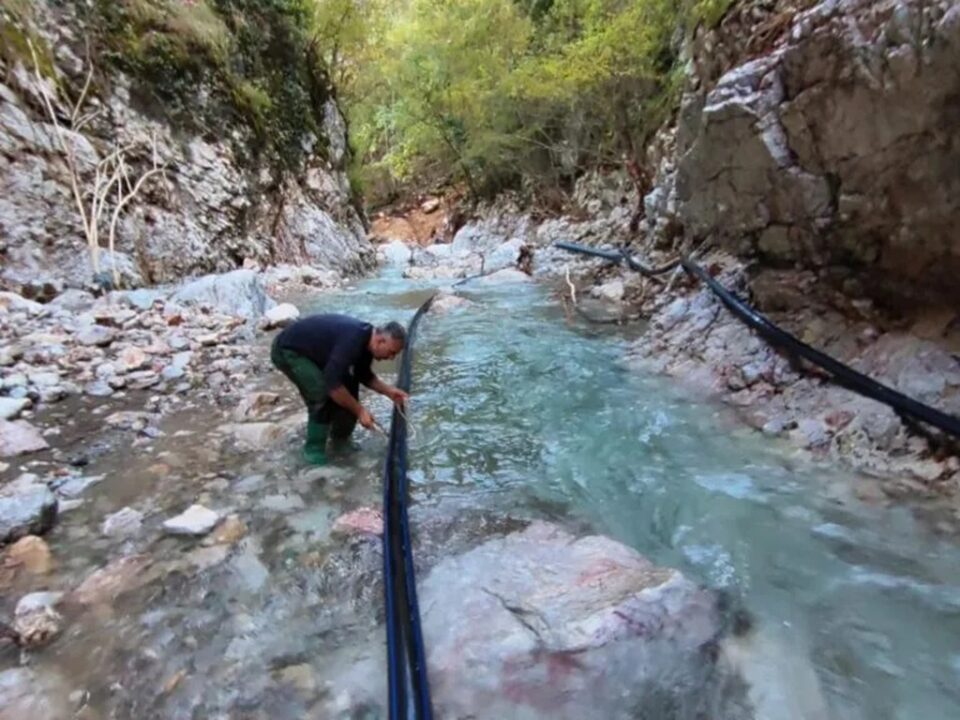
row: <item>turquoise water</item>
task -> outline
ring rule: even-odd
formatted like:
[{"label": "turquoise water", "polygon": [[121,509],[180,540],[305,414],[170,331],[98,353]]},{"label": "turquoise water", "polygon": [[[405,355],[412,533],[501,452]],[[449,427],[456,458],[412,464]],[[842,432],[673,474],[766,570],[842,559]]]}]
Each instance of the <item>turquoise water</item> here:
[{"label": "turquoise water", "polygon": [[[620,333],[569,323],[541,287],[522,285],[487,287],[468,284],[459,290],[474,306],[426,317],[416,348],[412,410],[411,475],[414,502],[421,507],[452,505],[508,509],[517,516],[547,516],[622,540],[658,563],[679,568],[705,584],[730,591],[754,617],[755,629],[746,647],[756,677],[763,677],[770,706],[796,706],[783,716],[879,719],[960,718],[960,552],[956,546],[927,532],[905,508],[883,509],[859,503],[849,490],[858,479],[797,457],[790,449],[738,426],[722,409],[682,394],[669,379],[630,372],[622,361],[629,340]],[[315,309],[344,311],[375,321],[409,318],[429,289],[388,275],[322,300]]]}]

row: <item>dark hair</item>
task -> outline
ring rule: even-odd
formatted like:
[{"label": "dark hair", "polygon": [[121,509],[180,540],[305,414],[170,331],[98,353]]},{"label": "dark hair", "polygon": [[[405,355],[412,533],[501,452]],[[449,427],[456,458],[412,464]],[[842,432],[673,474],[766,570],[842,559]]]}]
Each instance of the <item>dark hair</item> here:
[{"label": "dark hair", "polygon": [[407,334],[405,328],[397,322],[392,321],[376,329],[377,334],[387,335],[392,339],[405,345]]}]

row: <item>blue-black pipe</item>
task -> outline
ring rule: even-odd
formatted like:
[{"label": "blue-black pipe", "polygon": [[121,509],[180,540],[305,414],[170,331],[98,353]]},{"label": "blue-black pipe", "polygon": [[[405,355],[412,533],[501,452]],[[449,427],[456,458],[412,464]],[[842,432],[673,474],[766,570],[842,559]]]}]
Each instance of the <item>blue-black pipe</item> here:
[{"label": "blue-black pipe", "polygon": [[[828,372],[838,383],[851,390],[889,406],[899,413],[937,428],[955,437],[960,437],[960,419],[909,397],[863,374],[803,342],[775,324],[762,314],[729,291],[700,266],[689,258],[681,260],[681,265],[687,273],[705,283],[708,287],[733,314],[772,344],[806,360]],[[629,256],[624,252],[617,250],[600,250],[570,243],[557,242],[555,246],[568,251],[599,257],[618,264],[624,261],[632,268]]]},{"label": "blue-black pipe", "polygon": [[[383,542],[388,674],[388,707],[390,720],[432,720],[432,709],[424,646],[417,599],[415,573],[407,506],[408,492],[407,469],[407,429],[404,415],[394,409],[384,470]],[[413,347],[419,322],[432,303],[432,297],[418,309],[408,328],[406,347],[402,357],[396,386],[406,391],[410,391]]]}]

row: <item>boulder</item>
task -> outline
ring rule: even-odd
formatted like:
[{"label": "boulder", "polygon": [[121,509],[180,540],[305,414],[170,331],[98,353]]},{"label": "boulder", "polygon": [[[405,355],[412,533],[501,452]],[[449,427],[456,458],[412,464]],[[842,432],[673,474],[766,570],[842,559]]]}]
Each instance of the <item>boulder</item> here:
[{"label": "boulder", "polygon": [[288,303],[282,303],[268,310],[264,315],[260,323],[261,329],[268,330],[287,326],[300,317],[300,310],[295,305]]},{"label": "boulder", "polygon": [[119,366],[126,371],[134,371],[142,368],[148,363],[149,358],[145,352],[139,348],[131,346],[125,348],[119,353],[118,360]]},{"label": "boulder", "polygon": [[55,495],[46,485],[29,482],[16,482],[0,489],[0,543],[12,542],[26,535],[40,535],[50,529],[56,520],[58,508],[58,501]]},{"label": "boulder", "polygon": [[598,536],[576,538],[555,525],[536,522],[523,531],[492,540],[464,554],[442,560],[423,582],[420,603],[434,699],[439,716],[490,718],[525,717],[578,718],[633,718],[637,707],[646,707],[648,717],[668,717],[668,708],[688,707],[682,717],[717,716],[708,712],[711,695],[709,685],[717,670],[707,650],[720,634],[720,618],[716,598],[672,569],[658,568],[631,549],[611,539]]},{"label": "boulder", "polygon": [[184,305],[197,305],[210,307],[221,313],[251,319],[257,319],[275,304],[268,298],[259,275],[251,270],[237,270],[228,273],[208,275],[187,283],[170,298],[175,302]]}]

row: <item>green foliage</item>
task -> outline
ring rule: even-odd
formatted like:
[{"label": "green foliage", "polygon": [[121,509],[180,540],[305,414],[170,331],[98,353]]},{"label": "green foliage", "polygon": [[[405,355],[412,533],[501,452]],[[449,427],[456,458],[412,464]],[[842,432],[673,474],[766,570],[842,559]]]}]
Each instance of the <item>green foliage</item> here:
[{"label": "green foliage", "polygon": [[709,27],[714,27],[718,25],[733,4],[735,0],[697,0],[693,5],[691,12],[692,17],[695,22],[700,22]]},{"label": "green foliage", "polygon": [[[640,157],[655,129],[674,112],[679,95],[679,46],[685,32],[725,11],[729,0],[399,0],[370,21],[371,31],[362,42],[350,41],[349,47],[362,47],[362,63],[348,56],[340,62],[363,69],[344,89],[358,161],[369,180],[387,170],[399,181],[465,180],[477,195],[513,185],[566,185],[584,169]],[[320,7],[363,5],[359,0],[315,0]]]},{"label": "green foliage", "polygon": [[46,41],[32,30],[31,15],[31,6],[29,0],[4,0],[4,4],[0,7],[0,58],[9,68],[20,62],[29,68],[33,68],[33,55],[30,48],[31,43],[38,59],[40,73],[45,77],[55,78],[53,55]]},{"label": "green foliage", "polygon": [[220,137],[232,126],[246,127],[253,137],[236,142],[237,155],[253,164],[266,163],[282,172],[298,172],[311,145],[306,140],[311,135],[320,138],[325,104],[331,93],[330,82],[314,48],[312,16],[313,4],[308,0],[97,0],[94,18],[107,60],[139,79],[138,89],[152,107],[178,125]]}]

